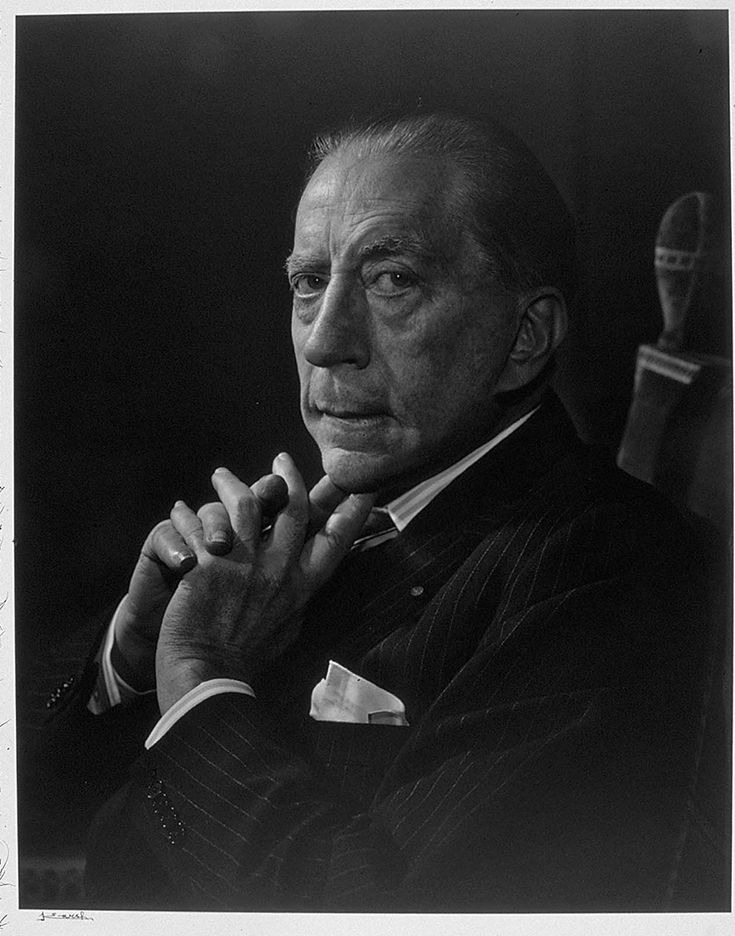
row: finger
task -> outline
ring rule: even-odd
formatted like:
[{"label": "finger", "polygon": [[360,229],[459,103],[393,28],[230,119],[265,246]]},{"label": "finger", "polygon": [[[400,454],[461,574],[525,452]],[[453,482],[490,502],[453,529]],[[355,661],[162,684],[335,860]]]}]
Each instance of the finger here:
[{"label": "finger", "polygon": [[301,569],[311,591],[318,589],[332,574],[348,552],[364,524],[375,501],[375,494],[350,494],[333,512],[322,529],[306,545],[301,556]]},{"label": "finger", "polygon": [[339,504],[347,495],[345,491],[334,484],[326,474],[309,492],[310,519],[307,536],[311,536],[323,527],[328,518]]},{"label": "finger", "polygon": [[183,501],[179,500],[174,505],[170,514],[170,518],[172,525],[195,555],[199,554],[203,549],[203,535],[202,524],[199,518]]},{"label": "finger", "polygon": [[266,550],[269,557],[277,560],[276,565],[281,567],[298,556],[303,546],[309,517],[309,504],[306,486],[292,458],[286,453],[281,453],[274,459],[273,466],[274,472],[283,478],[287,486],[288,494],[288,504],[275,518],[270,538]]},{"label": "finger", "polygon": [[226,468],[222,467],[216,470],[212,477],[212,483],[226,510],[235,536],[233,552],[237,549],[240,559],[252,559],[260,539],[261,525],[261,507],[258,499],[249,487]]},{"label": "finger", "polygon": [[174,573],[185,574],[196,564],[196,556],[179,532],[174,528],[171,522],[167,520],[160,523],[151,531],[143,546],[142,553],[145,557],[163,565]]},{"label": "finger", "polygon": [[234,535],[227,510],[221,502],[204,504],[197,513],[202,526],[204,547],[211,555],[226,555],[232,550]]},{"label": "finger", "polygon": [[[233,546],[234,534],[226,508],[221,502],[205,504],[196,512],[202,523],[204,535],[204,546],[210,554],[223,556],[229,553]],[[271,474],[262,477],[251,486],[251,490],[258,499],[263,517],[272,517],[288,503],[288,490],[284,479],[277,475]]]},{"label": "finger", "polygon": [[288,504],[288,489],[285,481],[281,476],[274,474],[267,474],[251,485],[251,490],[257,497],[261,507],[262,516],[272,518]]}]

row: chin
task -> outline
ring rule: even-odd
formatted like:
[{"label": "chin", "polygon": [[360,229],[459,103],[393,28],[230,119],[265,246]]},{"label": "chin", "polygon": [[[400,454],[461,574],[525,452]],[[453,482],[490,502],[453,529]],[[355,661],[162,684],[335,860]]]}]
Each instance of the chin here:
[{"label": "chin", "polygon": [[384,456],[372,456],[364,452],[353,452],[337,449],[331,449],[322,453],[322,462],[324,470],[334,484],[348,493],[371,493],[391,483],[396,473],[395,467],[391,470],[390,459]]}]

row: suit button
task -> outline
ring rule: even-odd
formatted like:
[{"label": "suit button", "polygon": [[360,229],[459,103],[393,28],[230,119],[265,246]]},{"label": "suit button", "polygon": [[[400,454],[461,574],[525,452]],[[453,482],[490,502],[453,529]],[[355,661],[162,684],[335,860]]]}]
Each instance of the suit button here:
[{"label": "suit button", "polygon": [[60,685],[53,690],[46,702],[46,708],[50,709],[59,704],[59,703],[70,690],[76,681],[76,676],[73,675],[69,677]]},{"label": "suit button", "polygon": [[410,592],[411,597],[419,597],[423,595],[424,591],[424,587],[420,585],[416,585],[411,587]]}]

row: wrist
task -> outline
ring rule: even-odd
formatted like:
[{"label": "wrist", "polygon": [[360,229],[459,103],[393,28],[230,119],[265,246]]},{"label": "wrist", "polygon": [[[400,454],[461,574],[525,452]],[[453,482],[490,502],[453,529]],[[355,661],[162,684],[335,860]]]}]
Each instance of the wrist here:
[{"label": "wrist", "polygon": [[116,674],[133,689],[140,692],[149,691],[155,688],[155,642],[136,634],[131,622],[133,619],[127,608],[128,599],[125,598],[117,613],[114,622],[114,637],[110,653],[110,661]]},{"label": "wrist", "polygon": [[184,659],[173,660],[164,658],[161,646],[159,645],[156,663],[156,691],[158,695],[158,706],[162,716],[184,696],[203,683],[213,680],[231,680],[251,687],[253,671],[249,667],[246,672],[242,666],[235,667],[222,661],[217,662],[212,660]]},{"label": "wrist", "polygon": [[163,666],[159,664],[157,671],[156,687],[159,707],[162,716],[184,696],[203,683],[216,679],[229,678],[244,682],[242,675],[235,675],[198,660],[191,660]]},{"label": "wrist", "polygon": [[120,647],[116,638],[114,638],[110,652],[110,662],[115,674],[136,692],[146,692],[155,689],[155,669],[151,662],[138,658],[136,662],[131,662],[131,657]]}]

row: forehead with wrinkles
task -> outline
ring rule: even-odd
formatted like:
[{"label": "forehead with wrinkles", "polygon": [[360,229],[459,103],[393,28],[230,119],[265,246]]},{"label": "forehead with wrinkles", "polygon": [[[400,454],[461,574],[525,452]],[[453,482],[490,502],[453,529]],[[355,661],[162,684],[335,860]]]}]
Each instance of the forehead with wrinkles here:
[{"label": "forehead with wrinkles", "polygon": [[460,231],[452,209],[457,171],[444,160],[422,157],[385,154],[361,157],[346,151],[329,156],[319,165],[305,189],[297,211],[295,253],[312,242],[323,241],[325,237],[341,239],[378,225],[386,246],[393,238],[397,246],[418,247],[445,255],[458,243]]}]

